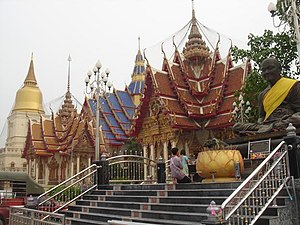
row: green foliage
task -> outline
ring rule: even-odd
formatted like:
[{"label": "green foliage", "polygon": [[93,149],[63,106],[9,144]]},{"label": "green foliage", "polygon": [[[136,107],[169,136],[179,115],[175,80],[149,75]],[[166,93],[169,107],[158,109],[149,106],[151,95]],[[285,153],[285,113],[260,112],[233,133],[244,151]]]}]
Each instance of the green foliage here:
[{"label": "green foliage", "polygon": [[[246,80],[245,85],[241,91],[245,101],[250,101],[252,108],[249,118],[249,122],[255,122],[258,118],[258,103],[257,101],[259,93],[268,85],[261,75],[259,67],[263,60],[269,57],[274,57],[281,63],[282,67],[282,75],[287,77],[298,78],[300,74],[300,68],[299,63],[297,60],[297,54],[296,43],[291,38],[291,34],[288,32],[276,33],[275,35],[271,30],[266,30],[262,36],[256,36],[252,34],[249,34],[248,39],[248,45],[250,49],[240,49],[234,45],[232,52],[233,60],[237,62],[246,58],[251,59],[252,63],[252,71],[248,76]],[[236,93],[237,98],[241,93]],[[297,67],[294,65],[298,65]]]},{"label": "green foliage", "polygon": [[[69,200],[75,198],[77,196],[81,193],[80,187],[78,186],[72,186],[72,187],[64,191],[60,194],[55,197],[55,200],[58,201],[66,201],[67,198]],[[67,187],[63,185],[63,186],[60,187],[54,190],[50,193],[50,196],[52,196],[59,192],[65,188]]]},{"label": "green foliage", "polygon": [[142,151],[142,147],[140,143],[135,139],[137,138],[131,138],[127,140],[123,148],[124,149],[124,153],[126,154],[141,155]]}]

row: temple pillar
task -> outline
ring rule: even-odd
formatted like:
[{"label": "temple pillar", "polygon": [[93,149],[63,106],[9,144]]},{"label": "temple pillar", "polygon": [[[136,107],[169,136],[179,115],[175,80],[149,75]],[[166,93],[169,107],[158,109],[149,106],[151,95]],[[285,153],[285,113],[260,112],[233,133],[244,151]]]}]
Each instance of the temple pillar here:
[{"label": "temple pillar", "polygon": [[88,167],[91,166],[91,157],[92,156],[88,157]]},{"label": "temple pillar", "polygon": [[175,141],[171,141],[171,144],[172,148],[176,147],[176,142]]},{"label": "temple pillar", "polygon": [[[154,157],[154,144],[151,144],[150,147],[150,159],[154,161],[155,160]],[[151,173],[152,178],[155,173],[155,168],[151,166],[150,165]],[[153,165],[153,162],[151,162],[151,165]]]},{"label": "temple pillar", "polygon": [[80,156],[78,153],[76,160],[77,160],[76,165],[77,163],[76,167],[77,165],[76,170],[77,175],[78,174],[80,170]]},{"label": "temple pillar", "polygon": [[36,172],[36,158],[34,158],[33,163],[33,170],[32,176],[33,178],[33,175],[35,180]]},{"label": "temple pillar", "polygon": [[31,178],[31,159],[29,159],[28,162],[28,174]]},{"label": "temple pillar", "polygon": [[[147,160],[145,159],[144,160],[144,180],[147,180],[148,172],[147,164]],[[143,147],[143,156],[146,158],[147,158],[147,147],[145,144]]]},{"label": "temple pillar", "polygon": [[[39,169],[39,163],[37,163],[38,164],[34,167],[36,168],[35,173],[35,179],[38,184]],[[37,161],[39,162],[39,160]]]},{"label": "temple pillar", "polygon": [[[163,144],[163,154],[164,162],[166,163],[168,159],[168,143],[166,140]],[[165,166],[165,170],[166,176],[166,178],[169,173],[169,167],[167,166]]]},{"label": "temple pillar", "polygon": [[45,184],[48,185],[49,183],[49,168],[50,170],[48,163],[48,158],[45,163]]},{"label": "temple pillar", "polygon": [[[68,179],[68,173],[70,173],[70,170],[68,171],[67,166],[68,166],[67,163],[65,163],[65,179]],[[65,160],[65,159],[64,159]],[[66,161],[65,162],[66,162]]]},{"label": "temple pillar", "polygon": [[70,176],[71,178],[74,174],[74,170],[73,172],[74,168],[73,157],[71,157],[71,161],[70,166],[71,167],[70,170]]},{"label": "temple pillar", "polygon": [[61,167],[62,161],[62,157],[59,156],[59,160],[58,165],[59,166],[58,171],[58,182],[59,184],[62,180],[62,174]]},{"label": "temple pillar", "polygon": [[189,158],[190,155],[189,146],[187,141],[185,141],[184,146],[185,152],[186,150],[186,154]]},{"label": "temple pillar", "polygon": [[166,162],[168,159],[168,149],[167,142],[164,142],[163,145],[163,157]]}]

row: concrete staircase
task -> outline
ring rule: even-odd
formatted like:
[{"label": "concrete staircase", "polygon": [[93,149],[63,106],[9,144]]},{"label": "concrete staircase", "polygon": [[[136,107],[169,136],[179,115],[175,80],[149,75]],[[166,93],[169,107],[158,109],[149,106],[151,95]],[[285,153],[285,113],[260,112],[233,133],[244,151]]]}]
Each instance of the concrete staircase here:
[{"label": "concrete staircase", "polygon": [[[67,224],[74,225],[117,224],[119,223],[110,223],[107,221],[132,221],[127,224],[144,224],[187,225],[200,225],[202,221],[206,219],[207,214],[206,209],[213,199],[219,206],[236,188],[241,182],[232,182],[230,183],[206,183],[174,184],[123,185],[116,185],[102,186],[100,190],[95,190],[83,197],[83,199],[77,201],[75,205],[71,205],[66,213]],[[269,207],[264,216],[256,224],[268,225],[273,218],[278,218],[278,210],[286,208],[284,207],[287,197],[279,197],[277,201],[277,206]]]}]

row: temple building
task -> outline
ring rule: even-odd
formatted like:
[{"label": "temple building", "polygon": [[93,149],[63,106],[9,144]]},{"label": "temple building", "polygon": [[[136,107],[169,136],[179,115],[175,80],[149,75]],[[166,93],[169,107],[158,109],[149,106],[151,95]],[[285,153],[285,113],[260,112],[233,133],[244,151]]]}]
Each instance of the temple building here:
[{"label": "temple building", "polygon": [[141,99],[141,103],[137,109],[131,124],[130,135],[137,137],[138,141],[143,145],[144,156],[156,160],[161,156],[164,160],[170,158],[170,148],[176,146],[181,149],[185,149],[188,155],[192,155],[197,156],[197,153],[203,149],[203,144],[207,139],[216,138],[223,139],[228,138],[233,134],[231,128],[233,124],[232,117],[232,105],[235,100],[235,92],[241,89],[244,83],[245,79],[251,68],[249,61],[237,66],[234,65],[230,54],[230,48],[225,58],[221,58],[218,42],[213,52],[208,48],[199,31],[197,20],[195,16],[195,11],[193,6],[188,39],[181,53],[175,45],[174,56],[172,61],[168,60],[163,50],[164,56],[161,70],[153,68],[146,58],[147,64],[145,74],[145,88]]},{"label": "temple building", "polygon": [[[198,24],[193,7],[188,38],[182,51],[178,49],[173,41],[175,47],[172,60],[168,60],[163,50],[162,69],[155,69],[141,53],[139,45],[130,84],[123,90],[113,89],[112,93],[107,93],[99,98],[100,155],[104,152],[110,156],[123,154],[124,145],[129,138],[134,137],[143,147],[143,156],[156,160],[160,157],[166,160],[170,158],[170,149],[175,146],[185,149],[188,155],[195,155],[202,150],[205,140],[213,138],[226,139],[233,135],[231,128],[233,124],[232,117],[233,104],[236,91],[240,90],[251,67],[249,60],[239,65],[234,65],[229,50],[225,58],[221,58],[218,42],[213,50],[209,49],[200,32]],[[29,71],[24,83],[24,87],[18,91],[15,106],[9,118],[10,130],[6,149],[16,154],[25,168],[27,165],[28,173],[37,181],[46,186],[56,184],[89,166],[95,160],[96,108],[97,102],[94,95],[86,96],[80,112],[74,106],[70,89],[70,61],[69,68],[67,91],[64,97],[64,102],[58,112],[52,112],[51,116],[45,115],[42,105],[42,96],[35,79],[32,59],[31,61]],[[0,164],[12,167],[17,161],[4,162],[0,155]],[[28,99],[29,91],[34,98]],[[16,147],[10,147],[12,140]],[[22,130],[16,127],[22,125]],[[22,135],[15,134],[22,131]]]},{"label": "temple building", "polygon": [[83,113],[79,114],[72,101],[70,90],[70,79],[68,79],[68,85],[63,104],[57,113],[52,113],[51,117],[40,115],[38,121],[28,120],[29,125],[24,149],[22,157],[25,158],[28,164],[28,172],[31,177],[41,184],[48,185],[57,184],[62,181],[90,165],[94,155],[94,131],[91,121],[86,114]]},{"label": "temple building", "polygon": [[39,121],[41,115],[45,114],[43,106],[43,100],[42,93],[38,86],[34,71],[33,57],[32,56],[30,63],[29,69],[26,77],[22,87],[17,91],[15,100],[14,105],[10,114],[7,120],[8,124],[8,128],[6,140],[4,148],[0,149],[0,168],[3,172],[4,170],[13,171],[27,171],[27,163],[25,159],[21,158],[22,153],[24,149],[28,128],[28,120],[35,121]]},{"label": "temple building", "polygon": [[[22,156],[27,162],[29,175],[39,183],[45,186],[54,185],[77,173],[91,164],[95,158],[95,144],[96,122],[95,118],[96,112],[96,101],[93,97],[91,98],[86,97],[80,113],[78,113],[72,101],[72,96],[70,90],[70,59],[69,61],[69,69],[67,91],[64,97],[64,102],[57,113],[52,112],[52,116],[40,115],[33,120],[29,118],[25,119],[29,125],[27,131],[26,142]],[[144,59],[141,54],[140,50],[138,50],[131,82],[125,91],[118,90],[114,89],[113,91],[100,98],[100,154],[105,152],[111,155],[119,154],[122,147],[127,139],[131,121],[135,109],[139,102],[143,88]]]}]

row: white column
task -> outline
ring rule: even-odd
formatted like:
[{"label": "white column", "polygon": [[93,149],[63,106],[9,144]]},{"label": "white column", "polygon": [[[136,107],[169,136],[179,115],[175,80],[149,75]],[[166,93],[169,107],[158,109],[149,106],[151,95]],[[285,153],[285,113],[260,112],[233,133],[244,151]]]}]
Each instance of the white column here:
[{"label": "white column", "polygon": [[78,175],[80,168],[80,156],[78,153],[77,158],[77,171],[76,171]]},{"label": "white column", "polygon": [[60,183],[62,180],[62,172],[61,168],[63,167],[61,167],[62,161],[62,157],[60,156],[58,156],[59,160],[58,165],[59,163],[58,172],[58,182]]},{"label": "white column", "polygon": [[73,157],[71,157],[71,161],[70,168],[71,166],[70,171],[70,176],[71,178],[74,174],[74,168]]},{"label": "white column", "polygon": [[188,143],[186,140],[184,144],[185,148],[184,146],[186,153],[186,154],[189,158],[190,154]]},{"label": "white column", "polygon": [[[34,158],[33,163],[33,170],[34,168],[32,176],[35,176],[36,174],[36,158]],[[34,177],[34,179],[35,179],[35,178]]]},{"label": "white column", "polygon": [[163,157],[166,162],[168,159],[168,153],[167,142],[164,142],[163,145]]},{"label": "white column", "polygon": [[38,162],[36,165],[35,178],[36,182],[38,183],[39,167],[39,159]]},{"label": "white column", "polygon": [[88,157],[88,167],[91,166],[91,157]]},{"label": "white column", "polygon": [[31,171],[30,173],[31,169],[31,159],[28,160],[28,166],[27,164],[28,168],[28,174],[31,178]]},{"label": "white column", "polygon": [[69,171],[71,170],[67,169],[67,166],[69,166],[69,164],[67,164],[65,159],[64,157],[65,167],[65,179],[68,179],[68,175],[70,174],[67,174],[71,172]]},{"label": "white column", "polygon": [[176,143],[177,142],[173,141],[171,143],[172,148],[175,147],[176,147]]},{"label": "white column", "polygon": [[[165,163],[167,162],[168,158],[168,149],[167,142],[166,140],[163,144],[163,156]],[[166,166],[165,170],[166,176],[166,177],[168,180],[169,168],[167,165],[168,164],[165,164]]]},{"label": "white column", "polygon": [[44,164],[45,168],[44,170],[45,172],[45,184],[48,185],[49,183],[49,170],[50,168],[48,166],[48,158],[45,162],[45,166]]},{"label": "white column", "polygon": [[[152,143],[150,146],[150,159],[153,160],[154,160],[154,156],[155,158],[154,153],[154,146]],[[154,167],[150,167],[151,171],[151,175],[153,179],[154,177],[155,171],[154,170],[155,168]],[[151,164],[152,165],[153,165],[152,161]]]},{"label": "white column", "polygon": [[[147,180],[148,172],[147,160],[145,159],[144,160],[144,180]],[[145,144],[143,147],[143,156],[146,158],[148,157],[147,152],[147,147]]]}]

